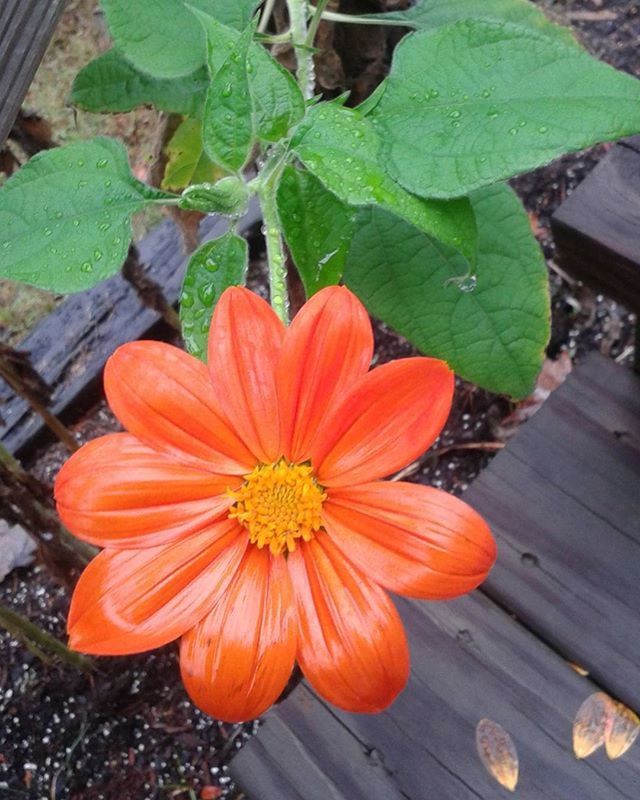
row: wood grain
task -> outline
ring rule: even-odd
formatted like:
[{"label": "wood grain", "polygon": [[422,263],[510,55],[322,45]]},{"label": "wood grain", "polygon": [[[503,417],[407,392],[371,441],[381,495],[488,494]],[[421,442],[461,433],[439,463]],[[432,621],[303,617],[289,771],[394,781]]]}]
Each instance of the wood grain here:
[{"label": "wood grain", "polygon": [[0,5],[0,148],[3,146],[16,118],[34,75],[46,50],[59,18],[66,4],[66,0],[1,0]]},{"label": "wood grain", "polygon": [[552,228],[558,251],[558,263],[565,271],[617,300],[633,311],[640,312],[640,137],[633,137],[612,150],[574,191],[553,215]]}]

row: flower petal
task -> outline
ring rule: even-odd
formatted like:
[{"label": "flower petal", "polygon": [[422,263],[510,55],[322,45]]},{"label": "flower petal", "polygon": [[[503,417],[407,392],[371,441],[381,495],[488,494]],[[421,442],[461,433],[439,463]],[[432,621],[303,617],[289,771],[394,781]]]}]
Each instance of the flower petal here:
[{"label": "flower petal", "polygon": [[277,369],[281,414],[281,427],[285,456],[292,462],[303,461],[310,457],[311,445],[323,420],[343,398],[348,388],[367,371],[373,354],[373,333],[367,312],[358,299],[345,287],[332,286],[319,291],[301,309],[287,331]]},{"label": "flower petal", "polygon": [[409,655],[404,629],[392,601],[382,589],[370,581],[348,562],[323,532],[290,554],[288,563],[297,603],[299,634],[298,659],[303,672],[315,689],[330,702],[348,711],[376,713],[388,706],[406,684],[409,672]]},{"label": "flower petal", "polygon": [[230,474],[245,474],[255,466],[255,460],[229,423],[216,402],[206,366],[198,360],[179,349],[164,343],[152,341],[138,341],[126,344],[117,349],[107,362],[104,374],[105,391],[109,405],[126,429],[151,447],[166,452],[187,463],[194,463],[214,472]]},{"label": "flower petal", "polygon": [[275,371],[277,360],[285,333],[285,327],[268,304],[250,290],[232,286],[222,294],[213,314],[208,343],[208,366],[218,402],[229,419],[257,460],[266,463],[274,462],[281,454],[279,431],[279,418]]},{"label": "flower petal", "polygon": [[294,665],[296,645],[293,596],[285,558],[271,556],[268,550],[250,546],[232,584],[211,612],[181,639],[180,662],[183,682],[194,703],[211,716],[230,722],[237,722],[256,718],[275,702],[285,687]]},{"label": "flower petal", "polygon": [[71,648],[97,655],[117,655],[141,652],[155,648],[174,640],[204,617],[226,589],[240,563],[247,544],[245,532],[234,521],[226,519],[194,535],[171,545],[137,550],[122,551],[104,550],[89,565],[82,574],[73,595],[68,621]]},{"label": "flower petal", "polygon": [[129,434],[117,433],[101,437],[86,444],[65,463],[56,478],[55,493],[58,511],[63,522],[77,537],[99,546],[119,549],[151,547],[169,543],[208,526],[231,506],[233,501],[225,491],[236,488],[243,480],[238,476],[225,476],[187,466],[147,446]]},{"label": "flower petal", "polygon": [[439,435],[449,414],[454,390],[454,376],[446,363],[436,359],[418,357],[397,360],[380,366],[361,378],[323,426],[325,436],[317,440],[312,457],[319,481],[326,486],[352,485],[389,475],[407,464],[427,449]]},{"label": "flower petal", "polygon": [[471,591],[484,580],[496,558],[496,546],[488,526],[482,517],[467,504],[450,494],[434,488],[399,482],[378,482],[354,487],[332,490],[323,508],[323,521],[328,534],[348,559],[378,584],[396,593],[429,600],[449,599]]}]

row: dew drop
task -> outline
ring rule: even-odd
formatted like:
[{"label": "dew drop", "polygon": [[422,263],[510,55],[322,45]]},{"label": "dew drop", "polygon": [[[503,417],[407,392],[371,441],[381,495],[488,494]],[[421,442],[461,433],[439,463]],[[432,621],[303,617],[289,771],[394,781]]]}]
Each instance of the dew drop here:
[{"label": "dew drop", "polygon": [[93,254],[96,261],[100,261],[102,259],[103,255],[102,251],[98,249],[96,249]]},{"label": "dew drop", "polygon": [[109,162],[107,158],[102,158],[104,159],[101,159],[96,162],[96,166],[101,169],[107,167]]},{"label": "dew drop", "polygon": [[547,133],[548,131],[548,127],[546,126],[542,126],[538,129],[541,134]]},{"label": "dew drop", "polygon": [[486,89],[482,91],[482,97],[487,98],[489,98],[491,95],[491,91],[487,89]]},{"label": "dew drop", "polygon": [[208,283],[201,286],[198,290],[198,296],[200,300],[205,306],[209,306],[213,301],[216,295],[216,286],[212,283]]},{"label": "dew drop", "polygon": [[451,112],[450,111],[449,117],[453,119],[458,119],[461,117],[461,113],[459,110],[455,110]]},{"label": "dew drop", "polygon": [[99,231],[104,232],[108,231],[110,229],[111,225],[110,223],[104,222],[105,223],[101,223],[98,227]]},{"label": "dew drop", "polygon": [[79,227],[80,225],[80,220],[77,218],[76,218],[72,220],[72,223],[74,227]]},{"label": "dew drop", "polygon": [[194,299],[192,295],[187,292],[183,292],[180,298],[180,303],[183,308],[189,308],[193,307],[194,303]]},{"label": "dew drop", "polygon": [[210,320],[207,320],[202,323],[200,330],[202,334],[206,334],[208,333],[210,328],[211,322]]},{"label": "dew drop", "polygon": [[6,250],[10,247],[11,243],[10,241],[4,241],[2,244],[2,249]]},{"label": "dew drop", "polygon": [[83,159],[79,159],[77,162],[77,166],[82,167],[85,165],[85,161]]},{"label": "dew drop", "polygon": [[53,233],[53,230],[50,228],[48,227],[44,229],[44,234],[46,237],[50,237]]},{"label": "dew drop", "polygon": [[86,261],[82,263],[80,268],[83,273],[91,273],[93,269],[92,264],[88,261]]},{"label": "dew drop", "polygon": [[211,258],[207,258],[205,261],[205,268],[210,272],[215,272],[219,270],[219,264],[215,260]]},{"label": "dew drop", "polygon": [[227,98],[231,96],[233,91],[233,88],[231,84],[227,83],[223,89],[221,93],[222,97]]},{"label": "dew drop", "polygon": [[487,117],[491,119],[497,119],[499,116],[499,112],[496,110],[492,110],[487,113]]},{"label": "dew drop", "polygon": [[106,180],[104,183],[105,188],[109,188],[112,186],[112,182],[109,178],[109,180]]},{"label": "dew drop", "polygon": [[517,128],[510,128],[508,132],[509,132],[509,134],[513,136],[517,135],[518,131]]}]

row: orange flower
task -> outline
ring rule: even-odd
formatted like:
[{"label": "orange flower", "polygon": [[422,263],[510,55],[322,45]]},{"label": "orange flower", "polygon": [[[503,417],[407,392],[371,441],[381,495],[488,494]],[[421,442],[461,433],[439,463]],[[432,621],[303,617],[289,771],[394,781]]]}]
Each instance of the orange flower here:
[{"label": "orange flower", "polygon": [[149,340],[121,346],[105,366],[105,389],[109,404],[127,430],[89,442],[65,464],[56,481],[56,497],[62,521],[80,538],[105,548],[85,570],[75,590],[68,620],[71,647],[86,653],[112,655],[150,650],[181,637],[180,660],[183,681],[194,702],[210,715],[229,721],[252,719],[266,710],[282,693],[296,659],[313,688],[334,704],[349,711],[375,712],[390,704],[408,680],[409,658],[404,629],[387,591],[436,601],[464,594],[481,583],[495,560],[495,543],[484,520],[461,500],[431,487],[378,480],[400,469],[431,445],[447,420],[455,381],[445,362],[421,357],[398,360],[367,372],[373,354],[373,337],[366,310],[346,288],[330,287],[313,296],[287,329],[266,302],[244,288],[227,289],[214,311],[209,342],[208,367],[175,347]]}]

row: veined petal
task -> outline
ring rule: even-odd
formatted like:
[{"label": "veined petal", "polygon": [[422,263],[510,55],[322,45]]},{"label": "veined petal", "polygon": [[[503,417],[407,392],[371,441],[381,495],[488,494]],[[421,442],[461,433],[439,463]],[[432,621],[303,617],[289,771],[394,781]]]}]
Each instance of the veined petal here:
[{"label": "veined petal", "polygon": [[272,557],[268,550],[250,546],[232,583],[215,607],[195,628],[182,637],[180,659],[183,682],[194,703],[213,717],[231,722],[237,722],[256,718],[275,702],[285,687],[294,665],[296,645],[296,634],[292,590],[284,557]]},{"label": "veined petal", "polygon": [[216,402],[206,366],[197,359],[177,348],[161,342],[149,341],[139,341],[126,344],[117,349],[107,362],[104,374],[104,386],[109,405],[120,421],[128,431],[153,448],[170,454],[186,463],[193,463],[214,472],[228,474],[245,474],[255,466],[255,459],[229,423]]},{"label": "veined petal", "polygon": [[319,482],[325,486],[346,486],[377,479],[393,473],[410,462],[430,447],[443,428],[450,411],[454,388],[454,376],[446,363],[436,359],[418,357],[397,360],[378,367],[361,378],[323,426],[324,436],[316,440],[312,456]]},{"label": "veined petal", "polygon": [[396,593],[429,600],[449,599],[466,593],[477,587],[485,578],[496,558],[496,546],[488,526],[482,517],[463,501],[443,491],[434,488],[399,482],[377,482],[353,487],[331,490],[323,509],[323,520],[327,533],[348,559],[378,584]]},{"label": "veined petal", "polygon": [[238,568],[247,545],[246,533],[232,520],[225,519],[198,533],[174,544],[140,550],[104,550],[89,565],[82,574],[73,595],[68,621],[70,644],[75,650],[98,655],[120,655],[146,651],[158,647],[176,639],[202,619],[225,591]]},{"label": "veined petal", "polygon": [[304,305],[287,330],[278,365],[278,392],[280,400],[282,437],[285,456],[293,463],[309,459],[312,444],[324,419],[343,398],[349,387],[367,371],[373,354],[373,333],[367,312],[359,300],[346,287],[332,286],[319,291]]},{"label": "veined petal", "polygon": [[396,609],[387,594],[352,566],[324,533],[320,533],[310,542],[306,543],[289,555],[288,564],[297,604],[299,640],[298,657],[301,668],[311,684],[326,700],[348,711],[373,713],[382,710],[390,704],[405,685],[409,672],[409,654],[404,630]]},{"label": "veined petal", "polygon": [[55,481],[55,495],[58,511],[63,522],[77,537],[96,545],[114,549],[151,547],[169,543],[210,525],[230,507],[233,501],[225,491],[237,488],[243,479],[239,476],[224,476],[183,464],[149,447],[130,434],[114,433],[94,440],[85,445],[64,464]]},{"label": "veined petal", "polygon": [[222,294],[213,314],[208,343],[208,365],[217,400],[228,418],[256,459],[265,463],[274,462],[281,454],[279,428],[279,416],[275,368],[286,329],[271,307],[253,292],[239,287],[231,287]]}]

